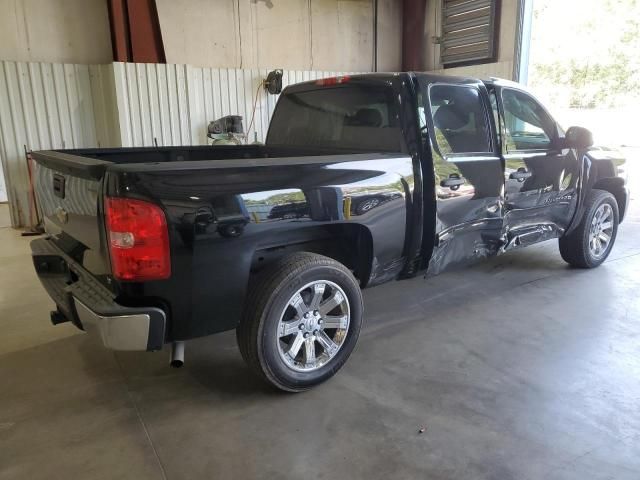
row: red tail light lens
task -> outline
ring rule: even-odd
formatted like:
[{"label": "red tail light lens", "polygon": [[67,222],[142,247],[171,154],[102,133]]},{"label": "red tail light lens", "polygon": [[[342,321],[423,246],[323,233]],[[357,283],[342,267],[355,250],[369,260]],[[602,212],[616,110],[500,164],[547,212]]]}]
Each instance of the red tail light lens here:
[{"label": "red tail light lens", "polygon": [[105,202],[105,209],[107,233],[113,274],[117,279],[129,281],[143,281],[165,279],[169,277],[171,272],[169,242],[167,225],[165,215],[161,208],[154,204],[144,201],[125,198],[114,198],[106,197]]}]

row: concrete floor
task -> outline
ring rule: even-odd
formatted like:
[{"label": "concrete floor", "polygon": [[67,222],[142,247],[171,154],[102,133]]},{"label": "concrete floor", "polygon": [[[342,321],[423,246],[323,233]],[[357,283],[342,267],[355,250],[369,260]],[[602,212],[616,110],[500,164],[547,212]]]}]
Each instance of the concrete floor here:
[{"label": "concrete floor", "polygon": [[33,273],[28,252],[28,240],[9,228],[0,229],[0,479],[76,478],[89,479],[255,479],[341,478],[354,479],[634,479],[640,478],[640,207],[634,204],[608,262],[596,270],[580,271],[566,267],[552,242],[505,255],[466,270],[431,278],[397,282],[366,291],[366,323],[356,352],[335,379],[307,393],[295,395],[275,393],[253,377],[245,367],[236,348],[233,332],[187,343],[186,367],[178,371],[167,368],[168,353],[112,353],[70,325],[51,326],[48,322],[50,302]]}]

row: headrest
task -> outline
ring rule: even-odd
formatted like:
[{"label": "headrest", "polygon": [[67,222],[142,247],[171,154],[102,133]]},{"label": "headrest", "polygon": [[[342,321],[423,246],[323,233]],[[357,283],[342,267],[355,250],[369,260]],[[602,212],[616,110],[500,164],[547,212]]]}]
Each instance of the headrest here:
[{"label": "headrest", "polygon": [[378,127],[382,126],[383,120],[382,116],[379,110],[372,108],[362,108],[357,111],[354,117],[357,124],[361,126]]},{"label": "headrest", "polygon": [[444,104],[438,108],[433,118],[435,127],[441,130],[457,130],[465,126],[468,122],[468,118],[463,114],[452,104]]}]

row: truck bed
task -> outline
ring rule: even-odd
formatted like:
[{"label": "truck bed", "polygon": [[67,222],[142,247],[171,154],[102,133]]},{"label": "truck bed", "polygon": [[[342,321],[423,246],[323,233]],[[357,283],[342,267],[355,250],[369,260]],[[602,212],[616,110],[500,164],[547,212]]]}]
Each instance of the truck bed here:
[{"label": "truck bed", "polygon": [[[421,215],[420,202],[414,198],[414,165],[410,156],[400,153],[377,153],[327,148],[249,145],[245,146],[218,146],[96,149],[44,151],[34,152],[36,192],[52,247],[60,250],[59,256],[68,267],[63,272],[88,272],[122,308],[144,307],[147,317],[155,307],[167,313],[166,340],[185,339],[234,328],[239,319],[250,274],[286,251],[338,249],[343,252],[344,262],[357,271],[363,285],[379,283],[397,276],[406,263],[407,256],[416,256],[418,246],[406,244],[409,214]],[[104,214],[106,198],[130,198],[149,202],[161,208],[166,218],[171,254],[171,276],[167,279],[142,282],[119,281],[112,273]],[[73,273],[70,278],[58,279],[71,296],[80,275]]]}]

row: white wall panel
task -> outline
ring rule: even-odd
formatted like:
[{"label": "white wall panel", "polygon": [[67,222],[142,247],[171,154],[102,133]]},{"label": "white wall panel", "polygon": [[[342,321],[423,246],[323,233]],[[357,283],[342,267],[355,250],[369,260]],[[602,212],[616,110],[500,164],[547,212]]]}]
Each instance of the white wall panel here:
[{"label": "white wall panel", "polygon": [[89,68],[95,125],[96,137],[96,142],[95,146],[102,147],[110,147],[121,146],[117,99],[116,100],[115,82],[113,68],[113,64],[106,64],[104,65],[90,65]]},{"label": "white wall panel", "polygon": [[[268,69],[242,69],[204,68],[187,65],[134,64],[114,63],[114,71],[122,146],[152,146],[156,140],[159,145],[195,145],[207,143],[207,127],[209,122],[223,116],[236,114],[243,116],[243,125],[251,143],[256,137],[260,141],[264,141],[277,96],[269,95],[259,86],[268,73]],[[294,83],[340,74],[343,72],[329,72],[284,70],[283,75],[283,86]],[[254,102],[256,106],[254,120],[249,132]]]},{"label": "white wall panel", "polygon": [[78,148],[98,145],[100,136],[96,130],[96,113],[94,109],[94,90],[104,74],[109,74],[108,70],[94,71],[93,82],[89,65],[58,64],[0,61],[0,155],[5,184],[0,183],[0,201],[10,200],[12,225],[17,226],[28,224],[30,203],[28,173],[24,151],[57,148]]},{"label": "white wall panel", "polygon": [[152,146],[156,141],[158,145],[191,145],[191,139],[187,93],[186,65],[157,64],[113,63],[116,99],[122,146]]}]

